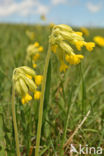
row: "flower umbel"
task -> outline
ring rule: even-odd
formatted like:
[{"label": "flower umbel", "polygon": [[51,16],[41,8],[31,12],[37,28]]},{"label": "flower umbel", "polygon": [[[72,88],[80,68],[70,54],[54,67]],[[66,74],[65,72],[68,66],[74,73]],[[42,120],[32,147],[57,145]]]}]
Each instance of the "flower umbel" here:
[{"label": "flower umbel", "polygon": [[50,36],[50,40],[49,40],[51,47],[51,49],[56,55],[60,61],[61,63],[60,69],[61,73],[63,71],[65,72],[68,67],[65,63],[66,60],[69,64],[76,64],[80,63],[81,59],[85,58],[84,57],[83,55],[76,55],[74,52],[73,48],[70,46],[73,45],[78,49],[76,50],[81,51],[81,49],[84,45],[88,51],[92,51],[95,45],[93,42],[88,42],[90,43],[85,42],[83,37],[82,36],[82,32],[77,32],[73,31],[73,30],[70,26],[62,24],[58,25],[54,25],[52,31],[51,35]]},{"label": "flower umbel", "polygon": [[28,46],[27,51],[26,61],[30,61],[32,58],[32,63],[34,68],[35,68],[37,67],[33,64],[36,64],[36,61],[40,59],[40,53],[43,52],[43,47],[38,44],[40,43],[36,42],[35,43]]},{"label": "flower umbel", "polygon": [[30,92],[33,92],[34,94],[35,90],[36,92],[37,86],[33,80],[32,78],[36,76],[36,75],[35,71],[30,68],[26,66],[21,66],[23,67],[16,68],[13,73],[13,77],[14,85],[16,91],[21,97],[22,104],[26,103],[31,100],[32,100],[32,96],[28,93]]}]

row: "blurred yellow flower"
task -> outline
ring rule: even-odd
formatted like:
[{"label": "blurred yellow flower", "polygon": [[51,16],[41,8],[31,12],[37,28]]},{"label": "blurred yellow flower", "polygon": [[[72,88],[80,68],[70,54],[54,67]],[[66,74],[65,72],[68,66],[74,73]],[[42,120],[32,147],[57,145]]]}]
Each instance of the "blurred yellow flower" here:
[{"label": "blurred yellow flower", "polygon": [[99,36],[95,36],[93,39],[95,43],[99,46],[103,47],[104,45],[104,37]]},{"label": "blurred yellow flower", "polygon": [[37,86],[38,84],[38,86],[42,83],[43,77],[42,75],[36,75],[35,78],[35,82]]},{"label": "blurred yellow flower", "polygon": [[87,28],[83,27],[80,28],[80,29],[85,36],[89,36],[89,32]]},{"label": "blurred yellow flower", "polygon": [[65,72],[68,68],[68,67],[63,61],[60,66],[60,70],[59,68],[60,72]]},{"label": "blurred yellow flower", "polygon": [[[32,100],[32,96],[28,93],[32,92],[34,93],[35,99],[39,99],[40,95],[40,93],[41,92],[37,91],[37,85],[40,85],[42,81],[42,76],[40,75],[36,75],[35,71],[32,69],[26,66],[22,66],[22,67],[15,68],[13,74],[14,89],[15,89],[18,94],[21,98],[22,105],[23,104],[27,103],[27,102]],[[35,80],[32,79],[35,78]]]},{"label": "blurred yellow flower", "polygon": [[37,66],[38,65],[34,63],[33,66],[33,68],[36,68]]},{"label": "blurred yellow flower", "polygon": [[89,43],[85,43],[86,49],[91,52],[95,46],[95,43],[93,42],[87,42]]},{"label": "blurred yellow flower", "polygon": [[43,50],[43,47],[38,45],[40,44],[37,42],[33,43],[35,44],[30,44],[27,48],[26,62],[32,61],[33,67],[34,68],[36,68],[36,62],[40,57],[40,52],[44,51]]},{"label": "blurred yellow flower", "polygon": [[83,35],[82,37],[82,32],[75,32],[70,26],[62,24],[58,25],[53,25],[52,32],[49,38],[50,46],[51,44],[51,49],[56,55],[60,61],[61,65],[60,67],[60,71],[64,71],[65,72],[68,67],[65,63],[64,61],[66,61],[71,64],[76,64],[80,63],[81,59],[85,58],[84,57],[83,55],[77,55],[75,54],[72,46],[70,45],[74,45],[77,49],[77,50],[81,51],[81,49],[84,45],[88,51],[92,51],[95,46],[95,43],[91,42],[88,42],[84,41]]},{"label": "blurred yellow flower", "polygon": [[41,45],[38,49],[39,52],[42,52],[43,51],[43,47]]},{"label": "blurred yellow flower", "polygon": [[83,48],[84,42],[80,41],[77,41],[76,43],[75,41],[75,45],[78,51],[81,51],[82,46]]},{"label": "blurred yellow flower", "polygon": [[34,94],[34,99],[39,100],[41,95],[41,92],[40,91],[36,91]]},{"label": "blurred yellow flower", "polygon": [[56,53],[57,45],[52,45],[51,48],[52,52],[55,53]]},{"label": "blurred yellow flower", "polygon": [[82,36],[84,34],[81,32],[75,32],[76,34]]},{"label": "blurred yellow flower", "polygon": [[74,65],[75,64],[79,64],[81,59],[85,58],[84,57],[83,55],[79,55],[73,54],[75,55],[68,55],[68,53],[65,57],[66,61],[70,64]]},{"label": "blurred yellow flower", "polygon": [[31,96],[27,93],[24,97],[23,96],[21,100],[22,104],[28,103],[27,102],[32,100],[32,96]]},{"label": "blurred yellow flower", "polygon": [[37,42],[35,42],[34,45],[35,47],[39,47],[39,43]]},{"label": "blurred yellow flower", "polygon": [[36,61],[40,58],[40,54],[36,53],[38,54],[36,54],[33,56],[33,60]]}]

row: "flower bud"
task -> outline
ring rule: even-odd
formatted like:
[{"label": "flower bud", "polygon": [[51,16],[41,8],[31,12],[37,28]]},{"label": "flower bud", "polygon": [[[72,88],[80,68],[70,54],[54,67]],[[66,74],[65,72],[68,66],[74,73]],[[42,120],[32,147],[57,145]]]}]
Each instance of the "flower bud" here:
[{"label": "flower bud", "polygon": [[73,40],[78,41],[84,41],[84,38],[81,36],[75,33],[72,33],[72,36]]},{"label": "flower bud", "polygon": [[25,82],[21,77],[19,80],[19,81],[22,93],[24,95],[28,93],[28,89]]},{"label": "flower bud", "polygon": [[54,26],[54,28],[59,28],[64,31],[67,31],[72,32],[73,31],[71,27],[67,25],[63,24],[58,25]]},{"label": "flower bud", "polygon": [[30,75],[34,77],[36,75],[35,71],[30,68],[26,66],[21,67],[19,68],[22,69],[24,73]]},{"label": "flower bud", "polygon": [[72,33],[65,31],[61,31],[60,33],[64,39],[65,40],[72,41],[73,39]]},{"label": "flower bud", "polygon": [[17,93],[21,96],[22,94],[21,87],[19,81],[16,81],[15,84],[15,89]]},{"label": "flower bud", "polygon": [[73,48],[72,50],[71,45],[70,47],[68,43],[67,45],[67,43],[63,41],[64,42],[60,42],[60,46],[65,52],[66,50],[66,54],[67,52],[70,56],[73,52]]},{"label": "flower bud", "polygon": [[23,76],[24,80],[28,86],[30,90],[30,91],[34,92],[35,91],[37,87],[34,82],[34,81],[28,78],[28,77],[24,77]]}]

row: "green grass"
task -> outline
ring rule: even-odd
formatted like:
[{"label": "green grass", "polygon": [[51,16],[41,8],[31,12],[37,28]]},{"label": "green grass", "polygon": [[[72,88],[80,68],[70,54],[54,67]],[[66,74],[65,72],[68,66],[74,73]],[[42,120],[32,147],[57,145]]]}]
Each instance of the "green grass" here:
[{"label": "green grass", "polygon": [[[103,143],[104,133],[104,48],[96,47],[93,52],[89,52],[84,49],[83,48],[82,52],[85,56],[84,60],[79,65],[71,66],[69,68],[65,74],[59,74],[59,62],[54,54],[51,55],[51,79],[49,74],[49,79],[47,83],[47,89],[44,108],[43,125],[42,129],[41,146],[41,155],[46,156],[53,156],[60,155],[60,151],[62,150],[62,144],[65,144],[68,138],[69,138],[83,118],[88,111],[91,110],[89,117],[73,139],[72,142],[78,148],[79,144],[92,146],[95,147],[99,146],[104,147]],[[26,49],[29,44],[35,42],[29,40],[25,33],[26,30],[35,31],[35,41],[37,41],[44,47],[44,51],[41,58],[38,62],[39,66],[36,70],[37,74],[42,74],[44,66],[48,45],[49,28],[36,25],[38,26],[19,25],[1,24],[0,27],[0,114],[2,114],[2,118],[0,118],[0,132],[4,133],[0,137],[2,138],[2,142],[5,142],[5,148],[0,145],[0,155],[6,150],[9,156],[14,156],[16,152],[15,147],[14,131],[13,129],[11,109],[12,73],[14,68],[24,65],[26,54]],[[32,100],[32,102],[23,106],[20,101],[20,99],[16,94],[16,107],[20,146],[21,151],[21,155],[25,156],[29,156],[30,147],[35,146],[36,140],[36,135],[38,116],[38,111],[39,101]],[[90,33],[90,37],[85,37],[86,41],[92,41],[94,35],[100,35],[104,36],[104,29],[89,29]],[[64,150],[66,156],[69,152],[69,151],[68,148]],[[48,94],[50,89],[50,95]],[[33,152],[34,155],[34,149]]]}]

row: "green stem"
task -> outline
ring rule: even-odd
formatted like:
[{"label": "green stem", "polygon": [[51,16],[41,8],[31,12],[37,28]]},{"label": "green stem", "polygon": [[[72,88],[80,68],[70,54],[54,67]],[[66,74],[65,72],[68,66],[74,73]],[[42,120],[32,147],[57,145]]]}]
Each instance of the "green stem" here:
[{"label": "green stem", "polygon": [[45,89],[46,85],[46,81],[48,68],[50,57],[51,52],[50,45],[49,46],[48,50],[45,64],[44,69],[43,77],[41,93],[40,103],[39,108],[38,121],[37,134],[36,145],[35,156],[39,156],[39,152],[40,140],[41,135],[42,121],[43,111],[44,97]]},{"label": "green stem", "polygon": [[12,110],[13,122],[15,134],[16,150],[17,154],[17,156],[20,156],[19,144],[18,135],[17,125],[16,120],[15,107],[15,94],[14,83],[13,81],[12,92]]}]

